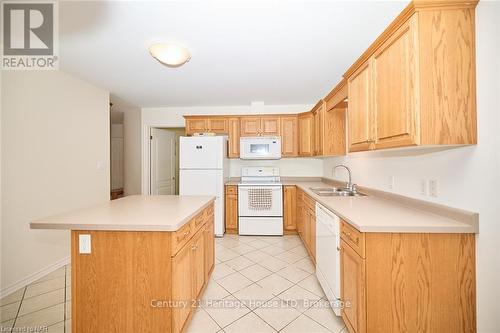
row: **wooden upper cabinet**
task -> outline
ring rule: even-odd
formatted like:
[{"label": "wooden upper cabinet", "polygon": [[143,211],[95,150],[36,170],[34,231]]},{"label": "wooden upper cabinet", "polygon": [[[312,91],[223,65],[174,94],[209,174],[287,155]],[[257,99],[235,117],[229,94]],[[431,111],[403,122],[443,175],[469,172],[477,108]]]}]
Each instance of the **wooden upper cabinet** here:
[{"label": "wooden upper cabinet", "polygon": [[366,333],[366,312],[365,263],[365,259],[361,258],[348,244],[341,240],[340,262],[341,286],[341,298],[344,303],[349,302],[349,306],[345,306],[341,311],[342,317],[350,332],[361,333]]},{"label": "wooden upper cabinet", "polygon": [[314,131],[313,138],[314,142],[313,146],[314,148],[313,155],[318,156],[324,155],[323,154],[324,120],[324,114],[325,102],[322,100],[320,100],[311,111],[313,115],[314,123],[314,127],[313,125]]},{"label": "wooden upper cabinet", "polygon": [[347,81],[344,78],[325,98],[325,107],[323,125],[323,156],[331,156],[346,155],[346,116],[348,101]]},{"label": "wooden upper cabinet", "polygon": [[241,118],[240,123],[241,132],[240,133],[241,136],[279,136],[280,132],[280,117],[272,115],[273,116],[266,116],[258,117],[246,116]]},{"label": "wooden upper cabinet", "polygon": [[418,128],[418,115],[419,103],[417,95],[419,89],[417,37],[417,15],[414,15],[389,38],[374,54],[372,59],[373,77],[373,111],[376,116],[376,124],[375,128],[376,134],[375,148],[406,146],[414,145],[419,143]]},{"label": "wooden upper cabinet", "polygon": [[190,135],[194,133],[200,133],[207,132],[209,124],[208,123],[208,119],[206,118],[189,118],[185,120],[186,132],[187,135]]},{"label": "wooden upper cabinet", "polygon": [[185,118],[186,134],[191,135],[195,133],[201,133],[210,132],[220,134],[224,134],[228,133],[228,119],[224,117],[218,116],[189,116]]},{"label": "wooden upper cabinet", "polygon": [[243,136],[257,136],[260,134],[261,130],[261,118],[259,117],[243,117],[241,118],[240,119],[240,135]]},{"label": "wooden upper cabinet", "polygon": [[209,118],[208,121],[208,130],[211,132],[220,134],[224,134],[228,133],[228,120],[224,118]]},{"label": "wooden upper cabinet", "polygon": [[477,1],[453,0],[442,6],[439,1],[413,1],[403,11],[351,67],[344,75],[348,82],[348,111],[349,151],[356,151],[418,145],[461,145],[477,143],[475,54],[475,8]]},{"label": "wooden upper cabinet", "polygon": [[294,157],[298,155],[298,143],[299,139],[298,130],[298,116],[294,115],[289,116],[282,116],[280,120],[281,126],[281,137],[282,157]]},{"label": "wooden upper cabinet", "polygon": [[228,146],[229,144],[228,151],[228,157],[231,158],[239,158],[240,154],[240,119],[238,118],[229,118],[228,121],[228,132],[229,136],[228,141],[229,139]]},{"label": "wooden upper cabinet", "polygon": [[372,97],[371,84],[372,69],[369,60],[358,69],[348,80],[348,86],[349,102],[348,115],[349,151],[358,151],[370,149],[374,141],[372,137],[372,122],[371,101]]},{"label": "wooden upper cabinet", "polygon": [[307,112],[299,115],[298,119],[299,135],[299,156],[313,156],[314,152],[314,117],[311,112]]},{"label": "wooden upper cabinet", "polygon": [[280,116],[276,116],[272,115],[274,116],[265,116],[261,117],[261,130],[260,134],[263,136],[279,136],[280,134]]}]

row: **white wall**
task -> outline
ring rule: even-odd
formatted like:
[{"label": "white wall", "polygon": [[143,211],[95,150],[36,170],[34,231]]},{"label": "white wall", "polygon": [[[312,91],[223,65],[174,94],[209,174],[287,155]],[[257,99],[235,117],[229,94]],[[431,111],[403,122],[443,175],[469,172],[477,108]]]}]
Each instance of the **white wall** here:
[{"label": "white wall", "polygon": [[109,174],[109,96],[107,92],[60,71],[4,71],[2,75],[2,119],[1,124],[2,160],[2,250],[2,293],[13,287],[30,281],[37,273],[56,263],[60,263],[70,256],[70,235],[68,231],[43,230],[30,230],[28,223],[35,219],[91,205],[109,200],[110,183]]},{"label": "white wall", "polygon": [[111,96],[111,100],[113,104],[112,109],[123,113],[124,161],[124,191],[125,195],[141,194],[141,113],[141,109],[115,96]]},{"label": "white wall", "polygon": [[[269,105],[255,104],[253,105],[230,106],[190,107],[178,107],[144,108],[142,110],[143,174],[143,193],[146,193],[148,162],[147,147],[149,134],[147,132],[149,127],[185,127],[183,115],[221,115],[262,114],[298,113],[308,111],[312,108],[312,105]],[[244,161],[237,159],[230,159],[230,173],[231,177],[236,177],[240,176],[241,166],[264,165],[274,165],[280,167],[281,174],[284,176],[314,176],[321,177],[323,163],[321,159],[309,158],[291,158],[277,161]]]},{"label": "white wall", "polygon": [[[480,231],[477,237],[477,280],[478,332],[500,332],[500,318],[498,314],[498,301],[500,297],[500,250],[499,246],[500,234],[500,203],[498,192],[500,185],[500,103],[499,32],[500,3],[487,2],[481,1],[477,8],[476,26],[477,40],[477,100],[478,122],[478,146],[457,148],[448,150],[425,153],[410,152],[406,156],[401,152],[376,152],[351,154],[347,157],[326,159],[324,163],[324,177],[332,177],[331,169],[335,164],[344,163],[352,168],[355,183],[387,191],[390,177],[394,175],[396,183],[394,192],[417,198],[477,212],[480,217]],[[420,195],[420,183],[422,179],[434,179],[438,181],[438,199]],[[344,180],[346,175],[339,172],[337,179]]]}]

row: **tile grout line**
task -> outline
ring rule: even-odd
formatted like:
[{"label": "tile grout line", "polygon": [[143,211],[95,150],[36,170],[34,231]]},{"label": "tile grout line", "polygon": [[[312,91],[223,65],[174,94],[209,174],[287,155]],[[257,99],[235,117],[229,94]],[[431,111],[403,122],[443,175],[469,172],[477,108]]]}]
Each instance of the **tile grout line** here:
[{"label": "tile grout line", "polygon": [[[309,290],[299,285],[299,283],[310,277],[314,275],[314,273],[311,273],[299,267],[295,267],[298,269],[308,273],[308,275],[296,282],[290,280],[278,274],[278,271],[275,272],[270,270],[272,273],[256,281],[251,280],[252,283],[237,291],[235,293],[249,287],[254,284],[258,285],[257,281],[258,282],[274,274],[283,278],[293,284],[292,285],[278,294],[273,296],[271,299],[277,298],[288,290],[296,286],[316,296],[321,298],[317,300],[310,306],[303,311],[293,308],[300,313],[299,316],[290,322],[277,332],[282,330],[303,315],[322,327],[331,332],[328,328],[313,318],[307,315],[306,312],[312,308],[316,304],[322,300],[324,296],[320,296]],[[274,330],[276,331],[273,326],[264,319],[258,315],[255,311],[263,306],[253,309],[249,308],[237,298],[234,294],[230,292],[215,280],[213,281],[228,293],[230,294],[223,298],[225,298],[230,295],[236,299],[241,303],[254,314],[268,325]],[[260,265],[256,262],[242,254],[238,253],[240,256],[224,261],[226,262],[240,257],[244,257],[255,264],[267,269],[267,268]],[[301,242],[300,244],[288,250],[279,253],[279,254],[290,251],[300,246],[303,248],[304,244]],[[285,262],[289,265],[291,265],[308,257],[306,256],[299,259],[292,263]],[[223,327],[223,328],[227,327],[248,314],[247,313],[229,324]],[[247,267],[241,269],[227,275],[228,276],[235,273],[239,273]],[[345,328],[343,328],[337,333],[339,333]],[[275,246],[274,244],[270,244],[270,246]],[[232,269],[234,270],[231,266],[227,265]],[[259,248],[255,250],[260,251]],[[270,255],[274,258],[276,257],[275,256]],[[226,276],[220,278],[224,279]],[[222,244],[220,245],[225,248]],[[282,260],[277,258],[275,259]],[[219,325],[214,319],[215,322]],[[253,251],[249,251],[249,253]],[[247,266],[249,267],[253,265]],[[269,255],[268,253],[264,252]]]},{"label": "tile grout line", "polygon": [[27,286],[25,286],[23,292],[23,293],[20,304],[19,305],[16,315],[11,328],[11,332],[13,330],[17,321],[17,319],[19,315],[22,304],[24,300],[24,296],[25,296],[27,290]]}]

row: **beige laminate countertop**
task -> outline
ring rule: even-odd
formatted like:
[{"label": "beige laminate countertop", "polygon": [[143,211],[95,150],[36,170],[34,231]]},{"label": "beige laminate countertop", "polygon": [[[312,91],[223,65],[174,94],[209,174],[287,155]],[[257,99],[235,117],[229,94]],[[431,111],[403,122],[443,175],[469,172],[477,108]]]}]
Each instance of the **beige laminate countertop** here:
[{"label": "beige laminate countertop", "polygon": [[[478,226],[477,222],[478,218],[476,213],[468,212],[457,210],[457,215],[470,215],[470,223],[466,223],[460,220],[437,214],[432,212],[402,204],[396,201],[390,200],[374,195],[354,197],[341,197],[319,196],[310,190],[311,187],[331,187],[333,185],[320,181],[282,180],[283,185],[295,185],[306,193],[317,202],[362,232],[383,232],[406,233],[478,233]],[[238,181],[231,181],[225,185],[237,185]]]},{"label": "beige laminate countertop", "polygon": [[60,229],[83,230],[122,231],[176,231],[209,205],[216,198],[212,196],[185,196],[165,195],[153,196],[133,195],[86,208],[41,219],[30,223],[31,229]]}]

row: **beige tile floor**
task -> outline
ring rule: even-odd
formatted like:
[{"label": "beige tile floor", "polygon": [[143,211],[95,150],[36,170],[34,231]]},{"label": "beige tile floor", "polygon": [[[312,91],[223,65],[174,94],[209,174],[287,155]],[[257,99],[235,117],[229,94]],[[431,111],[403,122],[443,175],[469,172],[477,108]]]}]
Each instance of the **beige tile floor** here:
[{"label": "beige tile floor", "polygon": [[[342,319],[334,315],[325,300],[325,296],[314,274],[315,270],[298,236],[265,237],[227,235],[216,239],[216,264],[210,280],[202,296],[199,307],[196,311],[187,329],[187,333],[234,332],[305,332],[309,333],[320,332],[347,333]],[[70,270],[69,266],[57,270],[1,300],[1,332],[11,332],[12,328],[20,328],[37,326],[46,327],[45,333],[65,333],[71,331],[70,295]]]}]

